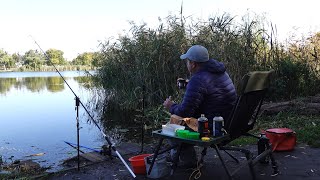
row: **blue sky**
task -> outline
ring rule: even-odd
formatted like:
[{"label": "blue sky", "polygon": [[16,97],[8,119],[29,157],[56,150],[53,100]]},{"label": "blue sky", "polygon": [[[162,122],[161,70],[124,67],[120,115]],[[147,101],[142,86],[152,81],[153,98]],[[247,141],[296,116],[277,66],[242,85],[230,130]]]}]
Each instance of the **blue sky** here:
[{"label": "blue sky", "polygon": [[[0,18],[1,22],[0,35],[0,48],[11,53],[18,52],[23,53],[31,49],[39,49],[28,35],[32,35],[44,50],[51,48],[59,49],[65,52],[65,58],[71,60],[81,53],[88,51],[97,51],[98,41],[102,41],[112,36],[116,37],[130,27],[128,21],[131,20],[139,24],[145,21],[151,27],[158,24],[158,17],[165,17],[170,14],[177,14],[179,13],[182,0],[74,0],[0,0]],[[306,34],[310,31],[320,31],[320,23],[319,19],[320,15],[318,8],[319,4],[317,0],[251,0],[183,0],[183,9],[185,16],[191,15],[196,18],[206,19],[210,16],[218,15],[226,12],[233,16],[241,17],[247,12],[255,13],[259,15],[265,15],[267,19],[277,26],[279,38],[283,40],[289,37],[289,33],[294,32],[296,28],[300,34]]]}]

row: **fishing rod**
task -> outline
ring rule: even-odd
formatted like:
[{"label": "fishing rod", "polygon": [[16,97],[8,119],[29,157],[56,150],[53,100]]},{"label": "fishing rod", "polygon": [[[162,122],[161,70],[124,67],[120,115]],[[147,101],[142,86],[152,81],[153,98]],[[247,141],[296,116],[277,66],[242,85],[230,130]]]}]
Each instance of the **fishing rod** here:
[{"label": "fishing rod", "polygon": [[[108,143],[111,148],[116,154],[134,178],[136,178],[136,176],[132,170],[130,168],[126,162],[122,157],[108,137],[103,131],[96,121],[95,121],[93,117],[89,112],[82,102],[81,103],[80,99],[65,79],[60,72],[52,62],[51,62],[49,57],[43,50],[34,38],[30,35],[29,35],[35,43],[39,48],[46,58],[49,61],[56,71],[58,73],[65,83],[69,88],[74,95],[75,96],[77,111],[78,109],[79,103],[82,106],[96,126],[104,137],[105,139]],[[78,170],[79,168],[79,131],[79,127],[78,110],[77,112],[77,132],[78,152]]]},{"label": "fishing rod", "polygon": [[[94,151],[95,152],[99,153],[101,152],[95,149],[80,145],[80,147],[90,150]],[[70,142],[64,141],[64,142],[74,148],[76,148],[75,145],[78,145]],[[83,150],[82,153],[84,153]]]},{"label": "fishing rod", "polygon": [[[64,141],[64,142],[73,148],[77,150],[79,149],[73,145],[75,145],[76,144],[72,144],[68,142]],[[80,150],[78,150],[82,153],[86,153],[84,152]],[[81,147],[81,146],[80,145],[80,147]]]},{"label": "fishing rod", "polygon": [[[80,145],[81,148],[84,148],[95,152],[101,154],[106,154],[110,156],[110,157],[112,156],[116,156],[112,154],[111,155],[111,150],[108,148],[107,150],[102,147],[102,150],[99,150],[92,148],[86,146]],[[64,141],[65,143],[74,148],[76,148],[75,145],[77,145],[77,144],[65,141]],[[82,153],[84,153],[83,150]]]}]

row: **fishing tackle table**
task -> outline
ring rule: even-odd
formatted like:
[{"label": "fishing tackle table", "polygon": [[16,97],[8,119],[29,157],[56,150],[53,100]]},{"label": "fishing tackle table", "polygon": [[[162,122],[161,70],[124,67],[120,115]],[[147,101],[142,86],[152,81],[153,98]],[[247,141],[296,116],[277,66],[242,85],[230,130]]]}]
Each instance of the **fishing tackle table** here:
[{"label": "fishing tackle table", "polygon": [[[206,154],[206,151],[208,147],[210,147],[214,148],[224,168],[230,179],[232,175],[230,174],[220,153],[220,149],[218,145],[219,144],[226,140],[230,139],[230,137],[228,134],[218,137],[210,138],[210,140],[208,141],[197,140],[191,139],[187,139],[175,136],[173,136],[161,133],[163,131],[161,130],[157,130],[152,132],[152,136],[155,137],[159,138],[159,140],[158,145],[157,145],[151,162],[150,167],[148,170],[148,175],[151,173],[153,166],[158,155],[168,151],[176,147],[178,147],[177,152],[177,156],[175,157],[171,171],[172,176],[177,166],[178,160],[181,151],[181,147],[183,143],[184,144],[196,145],[204,148],[201,154],[201,158],[198,162],[202,163],[203,162],[203,158]],[[164,139],[169,139],[177,143],[178,145],[170,147],[161,151],[160,150],[160,149],[163,143]]]}]

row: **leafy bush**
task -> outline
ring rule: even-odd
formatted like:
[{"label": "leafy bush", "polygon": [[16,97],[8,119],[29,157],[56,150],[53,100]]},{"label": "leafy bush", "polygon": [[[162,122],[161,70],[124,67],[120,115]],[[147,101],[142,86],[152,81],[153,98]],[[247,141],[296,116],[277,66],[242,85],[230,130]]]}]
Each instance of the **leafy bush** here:
[{"label": "leafy bush", "polygon": [[269,99],[276,100],[286,100],[290,99],[309,95],[313,95],[317,93],[317,88],[320,84],[320,82],[315,73],[311,71],[309,65],[305,63],[295,61],[288,58],[278,62],[277,67],[277,74],[274,79],[273,86],[271,86],[271,90],[272,94],[269,94]]}]

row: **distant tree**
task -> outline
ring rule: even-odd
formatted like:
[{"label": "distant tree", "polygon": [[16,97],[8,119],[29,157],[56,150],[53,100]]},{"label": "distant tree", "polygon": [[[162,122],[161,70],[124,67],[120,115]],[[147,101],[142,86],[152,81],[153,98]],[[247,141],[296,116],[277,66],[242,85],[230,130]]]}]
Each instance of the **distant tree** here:
[{"label": "distant tree", "polygon": [[12,54],[13,61],[16,63],[24,61],[23,60],[23,56],[18,53],[13,53],[15,54]]},{"label": "distant tree", "polygon": [[13,55],[12,53],[12,58],[15,64],[18,65],[22,65],[23,63],[23,56],[18,53],[14,53]]},{"label": "distant tree", "polygon": [[63,65],[67,63],[63,56],[64,52],[60,50],[53,49],[49,49],[46,51],[46,55],[47,54],[49,59],[48,60],[48,65],[53,65],[51,64],[58,65]]},{"label": "distant tree", "polygon": [[1,64],[3,66],[4,64],[5,68],[15,67],[13,66],[15,65],[11,55],[10,55],[6,52],[4,50],[0,49],[0,66]]},{"label": "distant tree", "polygon": [[22,59],[23,59],[24,65],[25,65],[29,68],[33,68],[35,70],[41,65],[43,65],[45,60],[43,55],[36,50],[30,50],[28,51],[24,54],[24,55]]},{"label": "distant tree", "polygon": [[91,66],[93,61],[96,54],[97,53],[91,52],[87,52],[83,53],[77,56],[72,62],[72,64],[77,65],[84,65]]}]

